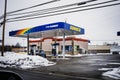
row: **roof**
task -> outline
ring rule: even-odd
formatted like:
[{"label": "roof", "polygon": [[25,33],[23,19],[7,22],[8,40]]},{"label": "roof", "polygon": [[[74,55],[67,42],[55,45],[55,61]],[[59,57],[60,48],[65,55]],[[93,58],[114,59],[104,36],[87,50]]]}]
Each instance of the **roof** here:
[{"label": "roof", "polygon": [[62,34],[65,33],[65,35],[75,35],[84,34],[84,32],[85,32],[83,28],[78,27],[67,23],[65,22],[57,22],[55,23],[47,24],[34,27],[30,28],[26,28],[18,30],[12,31],[9,32],[9,36],[18,37],[27,37],[28,33],[29,35],[29,37],[32,38],[49,37],[60,36],[64,35]]},{"label": "roof", "polygon": [[[44,38],[37,40],[30,40],[30,43],[40,42],[44,42],[44,40],[49,39],[51,39],[53,41],[63,41],[63,38],[59,38],[47,37],[49,38]],[[89,42],[89,40],[80,38],[71,37],[67,37],[66,39],[65,37],[65,41],[69,41],[73,40],[76,41]]]}]

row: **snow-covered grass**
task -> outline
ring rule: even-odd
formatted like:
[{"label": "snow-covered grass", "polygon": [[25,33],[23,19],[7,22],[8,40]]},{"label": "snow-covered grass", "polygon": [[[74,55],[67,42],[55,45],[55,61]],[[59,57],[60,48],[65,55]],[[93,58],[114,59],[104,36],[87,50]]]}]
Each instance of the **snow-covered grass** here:
[{"label": "snow-covered grass", "polygon": [[108,71],[106,72],[105,72],[101,75],[103,76],[111,78],[116,80],[120,80],[120,67],[116,68],[103,68],[98,70]]},{"label": "snow-covered grass", "polygon": [[38,56],[33,55],[35,56],[31,55],[23,54],[20,54],[12,52],[8,52],[4,53],[4,54],[3,58],[1,55],[0,57],[0,67],[16,67],[24,69],[33,68],[43,66],[50,66],[56,64],[54,63],[49,61],[45,58]]}]

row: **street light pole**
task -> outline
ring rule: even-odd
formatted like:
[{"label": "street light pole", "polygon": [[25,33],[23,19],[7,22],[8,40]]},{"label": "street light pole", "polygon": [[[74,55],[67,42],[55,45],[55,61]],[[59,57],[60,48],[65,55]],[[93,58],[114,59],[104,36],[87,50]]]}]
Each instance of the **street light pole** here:
[{"label": "street light pole", "polygon": [[5,32],[5,28],[6,20],[6,16],[7,4],[7,0],[5,0],[5,4],[4,15],[3,27],[2,38],[2,49],[1,56],[4,56],[4,44]]}]

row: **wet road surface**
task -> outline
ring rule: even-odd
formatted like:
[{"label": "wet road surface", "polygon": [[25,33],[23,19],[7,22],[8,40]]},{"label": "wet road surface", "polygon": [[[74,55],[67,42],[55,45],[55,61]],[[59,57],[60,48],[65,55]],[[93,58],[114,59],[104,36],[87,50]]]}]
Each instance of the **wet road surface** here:
[{"label": "wet road surface", "polygon": [[[102,75],[103,72],[105,72],[104,70],[100,70],[98,69],[105,68],[115,68],[120,67],[120,55],[86,55],[88,56],[84,56],[75,58],[71,58],[64,60],[54,60],[57,64],[53,66],[45,67],[41,67],[33,69],[27,70],[23,70],[11,69],[5,68],[5,70],[8,70],[16,72],[21,75],[24,79],[25,80],[105,80],[105,79]],[[2,69],[1,67],[0,69]]]},{"label": "wet road surface", "polygon": [[71,58],[68,60],[59,60],[55,61],[57,62],[57,65],[44,68],[39,69],[39,70],[44,71],[48,70],[46,71],[54,73],[59,73],[63,74],[68,75],[85,78],[90,78],[101,79],[99,80],[103,79],[102,73],[107,71],[103,70],[101,70],[99,69],[106,68],[115,68],[120,67],[120,55],[110,55],[106,54],[108,55],[91,55],[75,58]]}]

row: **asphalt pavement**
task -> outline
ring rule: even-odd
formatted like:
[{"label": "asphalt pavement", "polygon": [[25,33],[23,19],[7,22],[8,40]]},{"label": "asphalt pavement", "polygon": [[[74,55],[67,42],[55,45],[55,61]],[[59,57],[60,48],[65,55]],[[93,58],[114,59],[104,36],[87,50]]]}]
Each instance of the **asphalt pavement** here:
[{"label": "asphalt pavement", "polygon": [[71,76],[76,77],[80,77],[84,79],[92,79],[90,80],[94,79],[97,80],[97,79],[102,80],[102,79],[104,80],[105,79],[102,75],[103,72],[107,72],[103,70],[104,71],[102,71],[98,69],[105,68],[115,68],[120,67],[120,55],[113,55],[109,54],[111,55],[105,54],[107,55],[88,55],[80,57],[74,58],[75,57],[63,60],[62,59],[56,60],[52,60],[55,61],[57,64],[53,66],[45,67],[34,69],[35,71],[39,71],[51,73],[56,74],[62,74]]},{"label": "asphalt pavement", "polygon": [[[12,72],[20,76],[23,80],[86,80],[86,79],[83,79],[78,77],[72,77],[72,76],[68,76],[68,75],[59,75],[60,74],[44,73],[44,72],[34,71],[34,70],[22,70],[22,69],[15,69],[15,68],[0,68],[0,71]],[[0,77],[0,80],[5,80]],[[14,79],[10,79],[10,80],[14,80]],[[15,80],[16,80],[16,79]]]},{"label": "asphalt pavement", "polygon": [[104,78],[102,75],[103,72],[105,72],[104,70],[102,71],[98,69],[105,68],[116,68],[120,66],[120,55],[111,55],[105,54],[107,55],[88,55],[80,57],[72,57],[65,59],[57,59],[59,60],[53,59],[55,60],[51,59],[49,60],[56,62],[57,64],[52,66],[44,67],[40,67],[32,69],[25,70],[17,69],[4,68],[0,68],[1,69],[13,71],[21,75],[24,79],[25,80],[49,80],[47,79],[52,80],[111,80],[108,78]]}]

